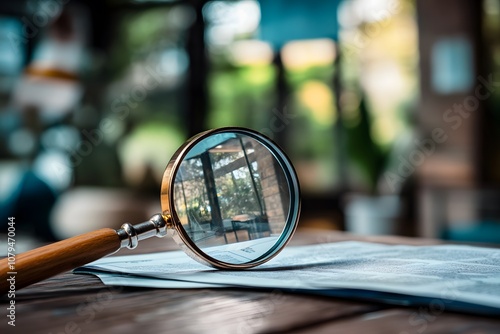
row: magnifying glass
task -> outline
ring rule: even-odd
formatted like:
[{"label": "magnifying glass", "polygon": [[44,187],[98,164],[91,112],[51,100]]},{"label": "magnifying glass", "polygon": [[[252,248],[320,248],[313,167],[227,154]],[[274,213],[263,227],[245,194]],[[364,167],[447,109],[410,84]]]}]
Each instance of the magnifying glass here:
[{"label": "magnifying glass", "polygon": [[255,131],[244,128],[230,127],[206,131],[193,137],[177,150],[166,167],[161,186],[161,205],[162,213],[154,215],[150,220],[136,225],[125,224],[119,229],[102,229],[71,238],[12,257],[0,260],[0,294],[8,293],[10,286],[9,277],[14,276],[16,290],[52,276],[96,260],[124,248],[135,249],[139,241],[153,236],[162,237],[170,235],[190,257],[203,264],[221,269],[246,269],[262,264],[277,255],[289,241],[296,229],[300,211],[300,194],[299,183],[292,164],[284,152],[269,138]]}]

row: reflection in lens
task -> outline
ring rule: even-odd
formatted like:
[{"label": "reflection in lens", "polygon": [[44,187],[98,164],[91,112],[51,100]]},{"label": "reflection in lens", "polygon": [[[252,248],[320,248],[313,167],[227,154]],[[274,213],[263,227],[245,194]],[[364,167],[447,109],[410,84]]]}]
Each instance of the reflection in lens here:
[{"label": "reflection in lens", "polygon": [[234,264],[251,262],[269,253],[278,242],[287,223],[290,210],[290,188],[282,164],[269,148],[250,136],[236,132],[223,132],[204,139],[197,144],[187,153],[175,175],[174,194],[175,212],[189,238],[204,252],[216,260]]}]

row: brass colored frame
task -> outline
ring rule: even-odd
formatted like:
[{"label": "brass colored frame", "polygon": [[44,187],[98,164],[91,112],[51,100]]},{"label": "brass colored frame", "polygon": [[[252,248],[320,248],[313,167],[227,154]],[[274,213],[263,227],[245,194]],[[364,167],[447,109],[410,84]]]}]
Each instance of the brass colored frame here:
[{"label": "brass colored frame", "polygon": [[[180,247],[191,257],[195,260],[203,264],[220,269],[245,269],[257,266],[269,260],[278,254],[290,240],[296,230],[300,213],[300,188],[297,176],[293,166],[289,159],[279,146],[270,139],[262,134],[250,129],[238,127],[226,127],[205,131],[191,138],[178,149],[171,159],[166,168],[163,176],[161,190],[161,201],[162,215],[165,221],[169,222],[168,226],[168,232]],[[226,132],[235,133],[248,136],[258,141],[267,148],[274,156],[282,167],[287,180],[290,193],[290,205],[284,230],[273,248],[258,258],[249,262],[238,264],[233,264],[221,261],[209,256],[205,253],[193,242],[184,229],[175,209],[173,198],[174,190],[174,181],[178,170],[183,160],[190,150],[197,144],[209,136]]]}]

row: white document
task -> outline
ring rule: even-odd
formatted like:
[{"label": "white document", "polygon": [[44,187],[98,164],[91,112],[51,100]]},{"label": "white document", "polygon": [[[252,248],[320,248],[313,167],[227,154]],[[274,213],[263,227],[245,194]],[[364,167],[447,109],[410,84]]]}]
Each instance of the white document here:
[{"label": "white document", "polygon": [[[500,249],[452,245],[422,246],[389,245],[360,242],[341,242],[303,246],[287,247],[278,256],[267,263],[253,269],[240,271],[225,271],[209,268],[199,264],[180,251],[140,255],[118,256],[101,259],[75,271],[91,272],[99,276],[105,284],[169,288],[226,287],[249,287],[294,290],[333,295],[341,289],[342,293],[336,295],[349,296],[345,289],[351,289],[353,298],[363,298],[363,291],[375,292],[399,297],[399,302],[419,300],[421,304],[436,302],[448,309],[462,309],[455,306],[463,303],[497,309],[500,313]],[[373,300],[373,294],[368,294]]]},{"label": "white document", "polygon": [[186,289],[209,288],[220,288],[222,285],[215,284],[191,282],[185,281],[169,280],[165,280],[154,278],[138,276],[133,277],[129,275],[109,273],[99,272],[89,272],[81,271],[81,273],[90,273],[95,275],[106,285],[137,287],[150,287],[170,289],[174,288],[177,289]]}]

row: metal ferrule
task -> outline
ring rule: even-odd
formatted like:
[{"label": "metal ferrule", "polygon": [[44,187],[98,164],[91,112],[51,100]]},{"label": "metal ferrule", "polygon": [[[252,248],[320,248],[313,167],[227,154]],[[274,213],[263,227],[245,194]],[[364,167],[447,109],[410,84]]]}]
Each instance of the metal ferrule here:
[{"label": "metal ferrule", "polygon": [[168,224],[167,221],[171,217],[165,217],[160,214],[155,214],[157,215],[152,216],[149,221],[144,222],[134,225],[128,224],[130,223],[123,224],[119,230],[116,231],[119,236],[121,241],[121,248],[126,248],[133,249],[137,247],[139,241],[155,236],[158,237],[164,237],[167,233]]}]

